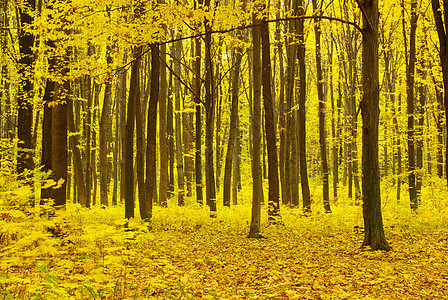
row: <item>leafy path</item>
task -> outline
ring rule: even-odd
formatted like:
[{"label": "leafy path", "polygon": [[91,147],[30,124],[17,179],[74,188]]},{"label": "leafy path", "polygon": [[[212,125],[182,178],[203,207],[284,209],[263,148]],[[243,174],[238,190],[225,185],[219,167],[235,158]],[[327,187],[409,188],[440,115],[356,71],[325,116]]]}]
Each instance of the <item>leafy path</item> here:
[{"label": "leafy path", "polygon": [[411,215],[406,206],[390,205],[385,210],[386,235],[393,248],[391,252],[359,251],[363,235],[353,227],[362,225],[361,207],[342,205],[333,208],[334,214],[323,214],[318,210],[308,217],[299,216],[299,210],[282,208],[283,225],[271,226],[264,224],[263,233],[266,238],[253,240],[246,238],[250,212],[249,204],[229,208],[221,208],[217,219],[210,219],[206,210],[193,205],[183,208],[157,209],[150,230],[146,224],[134,219],[127,223],[122,218],[122,207],[86,210],[70,207],[53,218],[42,219],[35,211],[1,210],[0,295],[1,299],[46,299],[57,298],[90,299],[335,299],[421,299],[448,298],[448,217],[446,204],[440,202],[438,208],[424,209],[417,215]]}]

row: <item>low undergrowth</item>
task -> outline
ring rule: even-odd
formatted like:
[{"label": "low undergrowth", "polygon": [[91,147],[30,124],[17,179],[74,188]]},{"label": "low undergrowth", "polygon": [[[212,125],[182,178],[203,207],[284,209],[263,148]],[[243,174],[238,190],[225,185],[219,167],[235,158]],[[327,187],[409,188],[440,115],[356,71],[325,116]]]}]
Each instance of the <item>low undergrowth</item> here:
[{"label": "low undergrowth", "polygon": [[210,218],[207,208],[196,205],[192,199],[182,208],[172,205],[167,208],[155,207],[153,222],[147,224],[138,219],[124,220],[124,206],[85,209],[69,204],[65,210],[54,210],[49,206],[19,206],[9,201],[24,191],[0,194],[0,299],[255,299],[355,299],[398,298],[415,299],[448,297],[448,203],[445,191],[437,190],[431,194],[429,185],[418,213],[410,212],[406,199],[398,204],[392,191],[383,195],[383,213],[386,235],[393,249],[389,252],[359,251],[362,241],[362,208],[340,199],[332,208],[333,214],[325,214],[317,200],[319,195],[314,196],[313,213],[305,217],[298,208],[281,208],[282,225],[269,225],[263,208],[262,239],[247,239],[250,216],[250,203],[242,196],[242,204],[228,208],[220,206],[216,218]]}]

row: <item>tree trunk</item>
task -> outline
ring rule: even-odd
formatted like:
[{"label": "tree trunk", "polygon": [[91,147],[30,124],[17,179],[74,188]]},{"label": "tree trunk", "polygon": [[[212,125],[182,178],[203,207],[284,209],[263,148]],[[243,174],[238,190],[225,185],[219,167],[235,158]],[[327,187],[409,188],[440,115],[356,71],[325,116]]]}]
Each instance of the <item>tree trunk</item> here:
[{"label": "tree trunk", "polygon": [[159,84],[160,80],[160,55],[159,46],[154,44],[150,46],[151,48],[151,80],[150,95],[147,119],[147,138],[146,161],[146,210],[145,217],[151,220],[152,214],[154,193],[156,185],[156,147],[157,125],[157,107],[160,94],[160,88]]},{"label": "tree trunk", "polygon": [[125,218],[129,219],[134,217],[134,168],[133,164],[134,146],[134,135],[135,117],[136,103],[138,95],[139,84],[139,72],[141,60],[140,58],[142,50],[142,46],[134,47],[133,54],[133,58],[135,59],[132,63],[130,85],[127,109],[126,127],[124,137],[124,173],[124,184]]},{"label": "tree trunk", "polygon": [[372,250],[391,250],[385,238],[382,217],[381,206],[380,179],[378,153],[379,102],[379,83],[378,30],[379,16],[377,0],[367,0],[369,1],[359,2],[360,8],[364,11],[363,16],[363,20],[364,26],[363,30],[362,65],[362,77],[363,99],[361,103],[361,111],[363,123],[362,130],[362,176],[363,212],[365,233],[362,247],[370,246]]},{"label": "tree trunk", "polygon": [[168,197],[172,197],[174,194],[174,159],[175,155],[174,154],[175,150],[174,145],[174,111],[172,97],[173,99],[173,74],[174,73],[170,72],[169,87],[168,91],[169,95],[168,94],[168,99],[170,99],[167,104],[167,138],[169,158],[169,176]]},{"label": "tree trunk", "polygon": [[201,39],[196,39],[195,44],[194,76],[193,82],[194,86],[194,95],[196,111],[195,112],[195,171],[196,193],[197,202],[202,205],[203,204],[202,179],[202,160],[201,156],[202,148],[201,142],[202,134],[201,107],[201,100],[200,102],[201,91]]},{"label": "tree trunk", "polygon": [[[447,30],[446,25],[448,17],[448,0],[443,0],[443,13],[444,15],[442,20],[442,12],[439,0],[431,0],[433,11],[436,28],[438,35],[440,46],[440,50],[439,54],[441,63],[443,77],[444,95],[444,104],[445,116],[448,116],[448,46],[447,48],[448,37],[446,32]],[[448,185],[448,146],[445,149],[445,171],[447,183]],[[448,140],[448,135],[446,137]]]},{"label": "tree trunk", "polygon": [[[305,53],[305,41],[303,20],[298,20],[298,27],[299,43],[298,47],[299,73],[300,82],[299,85],[299,100],[298,119],[299,137],[298,135],[299,151],[300,174],[303,202],[303,210],[307,213],[311,212],[311,199],[308,179],[306,159],[307,159],[306,148],[306,113],[305,109],[306,103],[306,76]],[[299,16],[304,14],[303,5],[303,0],[298,0]]]},{"label": "tree trunk", "polygon": [[[29,178],[29,175],[22,174],[26,171],[33,171],[34,167],[33,158],[33,151],[34,147],[32,142],[33,102],[33,92],[32,73],[34,61],[34,54],[32,49],[34,42],[34,35],[24,31],[24,27],[32,25],[33,17],[24,10],[21,6],[19,9],[20,19],[19,50],[20,49],[19,69],[18,70],[21,80],[18,97],[18,104],[17,136],[18,138],[17,171],[21,179]],[[27,0],[26,4],[31,10],[35,9],[35,0]]]},{"label": "tree trunk", "polygon": [[415,150],[414,121],[414,87],[415,77],[414,79],[415,71],[416,49],[417,8],[417,4],[416,0],[411,0],[411,16],[409,48],[409,61],[407,64],[406,82],[407,81],[406,89],[407,93],[407,113],[408,117],[407,128],[408,150],[408,164],[409,176],[408,175],[410,203],[411,209],[415,211],[418,207],[416,184],[415,163]]},{"label": "tree trunk", "polygon": [[[100,140],[99,147],[99,157],[100,179],[100,199],[101,205],[108,206],[108,187],[109,183],[108,156],[108,145],[107,141],[110,135],[112,129],[111,118],[111,82],[109,78],[107,78],[104,95],[104,99],[100,121],[100,129],[99,136]],[[111,51],[112,51],[110,46],[107,46],[106,52],[107,60],[107,64],[110,66],[112,63]]]},{"label": "tree trunk", "polygon": [[[206,201],[210,209],[210,217],[216,217],[216,199],[215,180],[213,154],[213,139],[214,117],[214,112],[215,104],[213,95],[214,89],[213,70],[213,66],[211,50],[211,26],[210,21],[206,17],[205,22],[205,92],[206,128],[206,134],[205,138],[206,144],[205,152],[206,160]],[[205,7],[210,8],[210,0],[205,0]]]},{"label": "tree trunk", "polygon": [[[252,130],[253,141],[252,154],[252,176],[253,180],[252,199],[251,221],[249,234],[249,238],[256,238],[261,237],[260,231],[261,213],[262,183],[261,162],[260,158],[261,152],[261,54],[260,31],[260,26],[252,26],[253,54],[252,66],[253,70],[253,107]],[[261,22],[256,18],[257,13],[255,11],[252,16],[253,24],[257,25]]]},{"label": "tree trunk", "polygon": [[144,109],[145,105],[142,105],[141,89],[140,84],[140,77],[143,77],[139,70],[138,86],[135,88],[137,89],[136,93],[137,93],[135,101],[135,117],[136,139],[136,161],[135,165],[136,169],[134,172],[136,172],[138,193],[139,210],[140,216],[142,220],[146,220],[148,218],[147,209],[146,204],[147,206],[145,175],[145,131],[144,133],[145,125],[145,120],[144,115],[147,111]]},{"label": "tree trunk", "polygon": [[233,57],[235,58],[232,75],[232,100],[230,116],[230,121],[229,136],[227,146],[224,175],[223,190],[223,206],[230,206],[230,202],[231,194],[230,195],[231,185],[232,165],[234,158],[234,153],[236,144],[236,140],[238,131],[238,111],[239,81],[240,77],[239,76],[241,66],[242,54],[242,48],[238,46],[234,49],[234,53]]},{"label": "tree trunk", "polygon": [[162,65],[160,69],[160,83],[159,106],[159,139],[160,163],[159,194],[158,192],[159,200],[159,204],[163,207],[167,207],[167,203],[168,181],[168,163],[167,140],[167,125],[166,127],[167,119],[167,73],[165,64],[166,60],[166,51],[167,49],[166,44],[161,45],[160,58]]},{"label": "tree trunk", "polygon": [[[318,114],[319,120],[319,139],[321,159],[322,160],[323,196],[324,208],[326,213],[331,213],[329,193],[329,172],[327,158],[326,140],[325,117],[325,103],[323,87],[323,77],[321,55],[321,41],[320,43],[321,33],[319,20],[315,19],[315,27],[316,55],[317,84],[318,97],[319,103],[319,110]],[[317,9],[317,1],[313,0],[313,9],[316,13]]]},{"label": "tree trunk", "polygon": [[[175,132],[176,154],[177,177],[178,189],[178,205],[183,207],[185,200],[184,201],[185,192],[184,175],[183,156],[182,133],[182,123],[181,116],[182,118],[181,105],[181,83],[178,78],[174,78],[174,83],[175,110]],[[181,73],[181,69],[180,62],[181,56],[182,42],[178,41],[173,45],[174,61],[174,71],[179,77]]]},{"label": "tree trunk", "polygon": [[266,14],[261,21],[260,32],[262,47],[262,76],[263,98],[265,113],[265,127],[267,144],[268,160],[269,199],[268,200],[268,217],[270,222],[274,223],[278,222],[280,217],[279,196],[279,180],[277,154],[275,121],[274,116],[274,103],[272,95],[271,76],[270,42],[269,37],[269,27]]}]

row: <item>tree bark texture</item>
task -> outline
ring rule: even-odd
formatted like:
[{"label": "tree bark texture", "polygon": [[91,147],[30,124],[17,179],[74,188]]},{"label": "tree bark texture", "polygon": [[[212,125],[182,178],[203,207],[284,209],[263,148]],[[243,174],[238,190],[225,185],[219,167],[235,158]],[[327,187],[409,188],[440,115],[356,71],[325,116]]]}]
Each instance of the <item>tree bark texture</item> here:
[{"label": "tree bark texture", "polygon": [[364,12],[363,17],[364,28],[363,29],[362,66],[362,77],[363,99],[361,103],[361,112],[363,120],[362,133],[362,170],[363,174],[362,178],[363,212],[365,232],[362,247],[370,246],[372,250],[391,250],[386,240],[384,232],[381,208],[380,177],[378,155],[379,99],[379,83],[378,30],[379,16],[377,0],[369,0],[359,3],[360,7]]}]

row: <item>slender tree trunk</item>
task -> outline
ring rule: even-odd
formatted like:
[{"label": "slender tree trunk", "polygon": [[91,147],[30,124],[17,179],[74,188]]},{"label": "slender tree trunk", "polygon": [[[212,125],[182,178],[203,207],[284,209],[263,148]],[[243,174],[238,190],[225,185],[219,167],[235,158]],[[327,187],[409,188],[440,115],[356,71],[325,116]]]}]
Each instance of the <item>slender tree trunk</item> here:
[{"label": "slender tree trunk", "polygon": [[167,73],[165,64],[166,60],[166,53],[167,49],[166,44],[161,45],[160,58],[162,65],[160,69],[160,83],[159,106],[159,139],[160,163],[159,194],[158,192],[159,200],[159,204],[164,207],[167,207],[167,203],[168,181],[168,162],[167,139],[167,125],[166,127],[167,119]]},{"label": "slender tree trunk", "polygon": [[266,14],[261,21],[260,32],[262,44],[262,76],[263,98],[265,113],[265,127],[267,144],[268,160],[269,199],[268,200],[268,216],[271,223],[276,223],[280,217],[279,196],[279,186],[278,163],[277,157],[276,134],[274,114],[274,103],[272,95],[271,76],[270,42],[269,37],[269,27]]},{"label": "slender tree trunk", "polygon": [[[147,206],[147,201],[145,177],[145,153],[146,155],[145,146],[145,120],[144,115],[146,112],[145,107],[142,103],[141,91],[142,89],[140,85],[141,79],[140,77],[143,77],[143,72],[139,71],[138,86],[135,88],[137,89],[136,93],[137,93],[135,101],[135,117],[136,139],[136,156],[135,169],[134,173],[136,172],[137,186],[140,217],[144,220],[148,219]],[[135,190],[135,184],[134,187]]]},{"label": "slender tree trunk", "polygon": [[196,108],[195,115],[195,171],[196,193],[197,202],[202,205],[203,204],[202,179],[202,147],[201,143],[202,133],[201,108],[201,100],[200,102],[201,91],[201,39],[196,39],[195,46],[194,75],[193,84],[194,82],[195,104]]},{"label": "slender tree trunk", "polygon": [[[99,157],[100,179],[100,199],[101,205],[108,206],[108,193],[109,179],[108,172],[109,174],[108,165],[108,145],[107,141],[110,135],[112,129],[111,118],[111,82],[108,77],[105,88],[104,97],[102,111],[100,121],[100,128],[99,135],[100,141],[99,146]],[[112,63],[111,51],[112,51],[111,47],[108,44],[106,51],[106,56],[107,64],[110,66]]]},{"label": "slender tree trunk", "polygon": [[[210,208],[210,216],[212,217],[216,216],[216,199],[215,180],[213,154],[213,139],[214,117],[214,112],[215,104],[213,95],[214,91],[213,68],[211,49],[211,27],[210,20],[205,19],[205,92],[206,128],[206,134],[205,138],[206,144],[205,152],[206,160],[206,201]],[[205,7],[210,8],[210,0],[205,0]]]},{"label": "slender tree trunk", "polygon": [[[17,130],[18,144],[17,171],[21,179],[25,179],[30,176],[22,174],[26,171],[33,171],[34,167],[33,158],[33,152],[34,146],[32,142],[33,103],[32,105],[33,93],[32,72],[34,61],[34,54],[32,49],[34,42],[34,35],[25,31],[24,27],[31,25],[33,21],[32,13],[28,13],[23,6],[19,8],[20,22],[19,47],[20,51],[19,68],[19,72],[21,79],[21,85],[18,96],[18,109]],[[35,0],[27,0],[25,5],[34,12],[35,7]]]},{"label": "slender tree trunk", "polygon": [[138,95],[139,85],[139,72],[141,60],[142,46],[134,47],[133,53],[134,61],[132,62],[129,95],[128,100],[126,124],[126,129],[124,137],[125,138],[124,143],[124,184],[125,218],[129,219],[134,217],[134,165],[133,167],[134,162],[133,158],[134,152],[134,135],[135,117],[136,103]]},{"label": "slender tree trunk", "polygon": [[151,45],[151,84],[150,97],[147,118],[147,139],[146,162],[146,211],[147,209],[146,216],[150,220],[152,217],[153,201],[156,184],[156,157],[157,115],[157,109],[160,92],[160,88],[159,84],[160,80],[160,55],[159,46],[155,45]]},{"label": "slender tree trunk", "polygon": [[[175,110],[175,132],[176,154],[177,177],[178,189],[178,196],[177,194],[178,202],[177,200],[179,206],[183,206],[185,201],[184,199],[185,193],[184,170],[184,164],[183,166],[184,159],[183,155],[182,134],[182,125],[181,98],[181,83],[178,78],[174,78],[174,88]],[[182,41],[174,43],[172,51],[174,54],[174,72],[180,77],[181,70],[180,61],[181,57]]]},{"label": "slender tree trunk", "polygon": [[[261,213],[262,183],[261,160],[260,161],[261,149],[261,71],[261,54],[260,27],[255,25],[252,29],[253,53],[252,67],[253,69],[253,106],[252,129],[253,142],[252,153],[252,176],[253,180],[252,199],[251,222],[249,236],[249,238],[256,238],[261,237],[260,231]],[[257,14],[255,11],[252,16],[253,24],[257,25],[261,22],[256,18]]]},{"label": "slender tree trunk", "polygon": [[[299,145],[299,153],[300,173],[303,202],[303,208],[304,212],[309,213],[311,210],[311,199],[308,178],[306,161],[307,157],[306,150],[306,113],[305,109],[306,103],[306,76],[305,53],[305,41],[303,20],[299,20],[298,30],[299,40],[298,50],[299,70],[299,103],[298,116],[299,125],[298,123],[299,133],[298,139]],[[304,14],[303,7],[303,0],[298,0],[299,16]]]},{"label": "slender tree trunk", "polygon": [[[121,114],[120,118],[121,146],[122,144],[121,151],[121,155],[120,168],[121,172],[120,181],[120,196],[121,202],[125,202],[125,191],[126,173],[125,169],[126,167],[125,163],[126,155],[126,134],[127,112],[126,108],[127,88],[127,73],[125,68],[120,74],[120,100],[121,98],[120,104],[120,108]],[[127,54],[125,51],[122,64],[126,64],[127,60]]]},{"label": "slender tree trunk", "polygon": [[[74,184],[75,190],[77,194],[79,199],[79,203],[84,207],[90,207],[90,203],[87,202],[85,185],[85,181],[82,166],[82,162],[81,153],[79,147],[80,143],[79,139],[79,135],[75,134],[76,132],[74,110],[74,104],[70,97],[68,99],[68,120],[70,133],[69,137],[72,155],[73,156],[74,176],[76,184]],[[76,199],[76,195],[74,195],[74,199]]]},{"label": "slender tree trunk", "polygon": [[235,149],[238,130],[238,111],[239,81],[240,77],[239,76],[241,66],[242,54],[242,48],[237,46],[234,50],[234,54],[233,56],[235,59],[233,68],[232,79],[232,100],[230,117],[229,140],[228,138],[226,157],[225,164],[223,188],[223,205],[230,206],[230,198],[232,167],[233,160],[235,159],[234,154]]},{"label": "slender tree trunk", "polygon": [[[445,116],[448,116],[448,49],[447,44],[448,40],[446,23],[448,22],[448,0],[443,0],[443,19],[442,16],[442,11],[439,0],[431,0],[435,23],[440,45],[440,50],[439,54],[441,63],[443,77],[444,97],[444,104]],[[445,172],[447,183],[448,185],[448,147],[445,147]],[[448,141],[448,135],[446,137]],[[448,130],[446,132],[448,134]]]},{"label": "slender tree trunk", "polygon": [[[318,114],[319,120],[319,137],[320,151],[322,163],[323,187],[323,199],[325,212],[330,213],[331,211],[330,205],[329,190],[329,172],[327,158],[326,140],[325,117],[325,103],[323,87],[323,76],[321,56],[321,33],[319,20],[315,19],[315,26],[316,56],[317,83],[317,87],[319,104],[319,110]],[[313,0],[313,9],[316,13],[317,7],[317,1]]]},{"label": "slender tree trunk", "polygon": [[409,177],[408,175],[410,203],[411,209],[415,211],[418,207],[417,191],[416,186],[415,161],[415,150],[414,121],[414,87],[415,77],[414,79],[415,71],[416,49],[417,10],[417,4],[416,0],[411,0],[411,24],[409,44],[409,61],[407,65],[407,106],[408,123],[407,124],[408,154],[408,163]]},{"label": "slender tree trunk", "polygon": [[168,99],[169,99],[167,106],[167,130],[168,142],[169,164],[169,182],[168,191],[169,191],[167,196],[170,197],[174,195],[174,159],[175,153],[174,155],[175,150],[174,145],[174,115],[173,100],[172,102],[173,96],[173,75],[170,71],[169,87],[168,91],[169,91]]},{"label": "slender tree trunk", "polygon": [[364,11],[363,16],[363,20],[364,26],[363,30],[362,65],[362,76],[363,98],[361,104],[361,111],[363,123],[362,130],[362,176],[363,212],[365,233],[362,247],[370,246],[372,250],[391,250],[387,242],[385,237],[383,225],[381,207],[380,178],[378,154],[379,101],[379,81],[378,30],[379,16],[377,0],[367,0],[369,1],[359,2],[360,8]]}]

